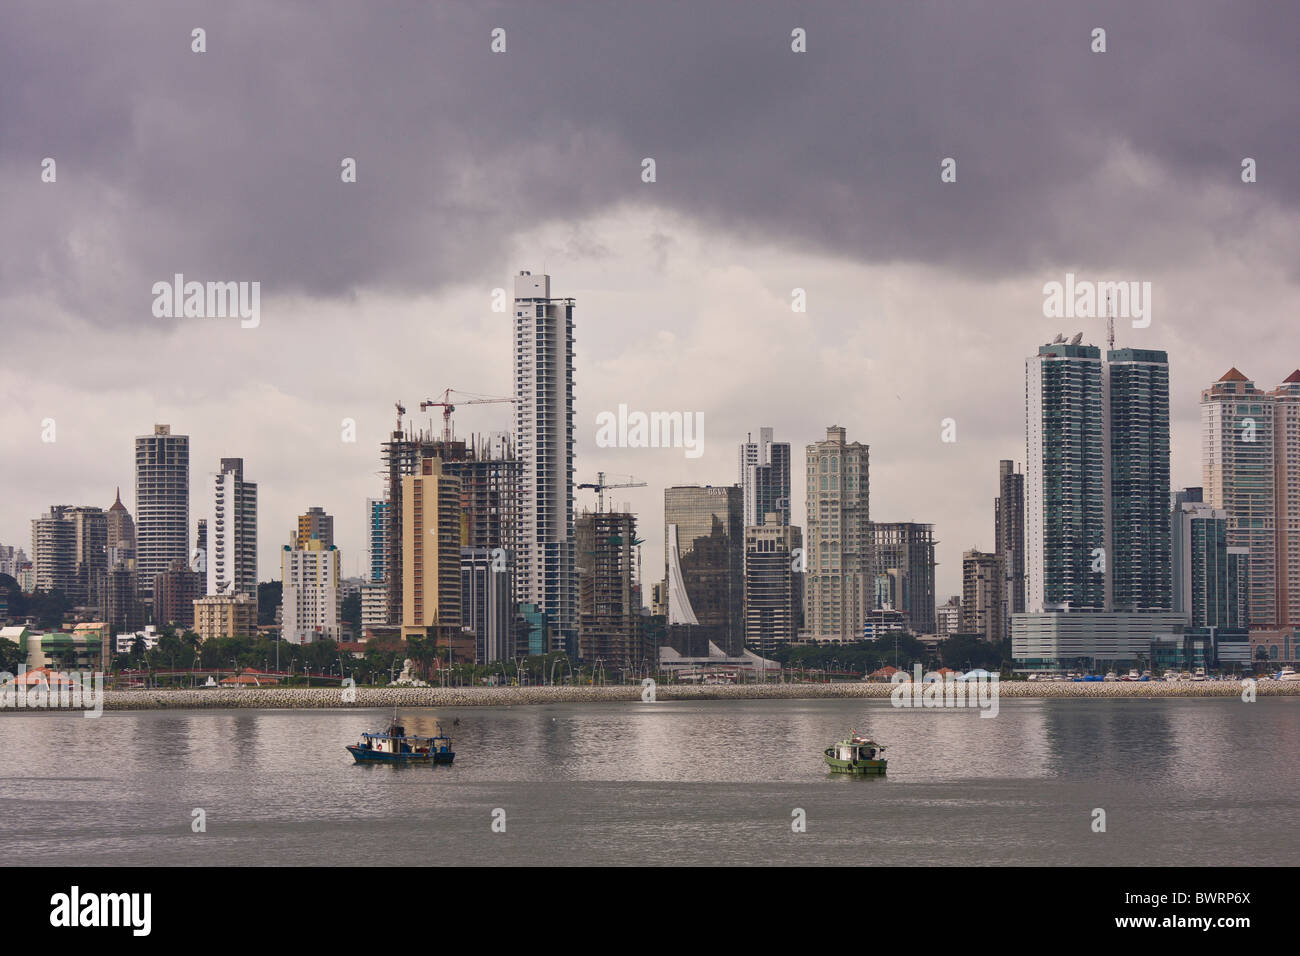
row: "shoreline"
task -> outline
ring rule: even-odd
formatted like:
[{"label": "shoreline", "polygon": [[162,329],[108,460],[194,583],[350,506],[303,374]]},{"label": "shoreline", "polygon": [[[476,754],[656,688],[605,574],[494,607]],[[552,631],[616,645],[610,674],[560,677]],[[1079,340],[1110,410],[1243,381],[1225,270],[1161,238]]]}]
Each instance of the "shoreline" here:
[{"label": "shoreline", "polygon": [[[341,688],[297,688],[106,690],[103,709],[119,711],[174,709],[366,709],[392,707],[514,706],[564,703],[641,702],[643,690],[639,685],[583,687],[560,686],[444,688],[440,687],[356,688],[351,701],[344,701]],[[1243,692],[1239,681],[1173,682],[1035,682],[1010,681],[998,683],[999,699],[1096,699],[1239,698]],[[855,683],[830,684],[656,685],[655,701],[749,700],[888,699],[895,687],[889,683]],[[1300,682],[1256,681],[1256,697],[1300,697]]]}]

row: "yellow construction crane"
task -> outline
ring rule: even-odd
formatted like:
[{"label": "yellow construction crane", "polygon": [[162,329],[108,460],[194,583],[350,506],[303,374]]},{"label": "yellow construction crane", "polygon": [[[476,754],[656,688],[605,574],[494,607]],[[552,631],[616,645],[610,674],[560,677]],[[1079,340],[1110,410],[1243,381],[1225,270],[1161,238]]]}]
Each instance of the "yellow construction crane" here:
[{"label": "yellow construction crane", "polygon": [[[575,486],[579,489],[594,489],[598,495],[598,513],[604,513],[604,491],[608,489],[642,487],[646,487],[647,483],[634,481],[625,483],[613,484],[605,483],[606,473],[598,472],[597,482],[593,483],[581,483]],[[634,476],[628,475],[624,477],[632,478]]]},{"label": "yellow construction crane", "polygon": [[[447,388],[442,393],[442,401],[429,400],[421,402],[420,407],[422,411],[432,407],[441,407],[444,421],[443,436],[444,445],[449,445],[451,441],[451,417],[457,405],[491,404],[502,403],[514,403],[518,400],[513,398],[486,396]],[[453,403],[451,399],[453,394],[469,396],[463,400]]]}]

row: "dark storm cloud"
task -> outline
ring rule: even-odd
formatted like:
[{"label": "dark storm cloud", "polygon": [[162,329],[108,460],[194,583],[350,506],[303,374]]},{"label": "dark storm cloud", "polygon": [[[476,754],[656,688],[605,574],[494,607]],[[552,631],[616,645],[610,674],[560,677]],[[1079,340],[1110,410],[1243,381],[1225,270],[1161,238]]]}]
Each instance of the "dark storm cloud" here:
[{"label": "dark storm cloud", "polygon": [[[436,4],[342,0],[332,3],[7,3],[0,38],[0,193],[5,212],[0,297],[44,296],[87,318],[108,322],[148,317],[148,285],[179,271],[193,278],[258,278],[268,294],[301,291],[329,297],[365,286],[410,292],[465,278],[497,285],[515,264],[500,261],[510,231],[548,219],[576,219],[615,203],[644,200],[680,209],[718,228],[866,261],[912,259],[993,277],[1084,261],[1137,269],[1159,266],[1141,235],[1149,225],[1178,226],[1208,187],[1239,187],[1230,210],[1193,226],[1227,240],[1249,231],[1263,208],[1296,204],[1297,8],[1274,4],[1115,4],[1086,11],[1044,3],[600,3]],[[1128,189],[1095,175],[1119,144],[1151,164],[1162,182]],[[1238,165],[1247,154],[1260,160],[1260,184],[1240,187]],[[45,155],[58,160],[58,187],[37,180]],[[1088,52],[1092,27],[1107,28],[1109,53]],[[360,163],[356,186],[338,181],[343,156]],[[939,183],[939,161],[958,160],[958,184]],[[206,28],[208,53],[190,53],[190,29]],[[808,53],[790,53],[790,30],[808,30]],[[488,52],[493,27],[507,30],[508,53]],[[658,183],[640,183],[640,160],[657,160]]]}]

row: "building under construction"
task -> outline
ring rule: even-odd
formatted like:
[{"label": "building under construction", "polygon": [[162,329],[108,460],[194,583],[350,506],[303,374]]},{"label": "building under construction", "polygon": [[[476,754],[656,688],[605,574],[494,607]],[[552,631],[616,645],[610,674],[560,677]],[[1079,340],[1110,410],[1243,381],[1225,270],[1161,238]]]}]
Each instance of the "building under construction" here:
[{"label": "building under construction", "polygon": [[579,614],[578,631],[579,657],[588,662],[601,661],[608,670],[617,667],[638,668],[648,661],[653,663],[653,648],[648,647],[640,611],[640,596],[636,570],[636,518],[627,512],[586,512],[578,516],[575,523]]},{"label": "building under construction", "polygon": [[[461,480],[461,547],[508,551],[512,548],[517,520],[516,488],[520,469],[508,436],[500,434],[489,439],[478,435],[470,441],[449,440],[430,431],[400,427],[403,410],[399,405],[398,425],[381,449],[389,505],[386,512],[384,539],[387,550],[385,577],[388,624],[399,627],[403,620],[403,529],[402,478],[420,474],[423,460],[436,458],[442,461],[442,473]],[[514,594],[513,563],[509,554],[501,553],[498,565],[511,575],[509,593]]]}]

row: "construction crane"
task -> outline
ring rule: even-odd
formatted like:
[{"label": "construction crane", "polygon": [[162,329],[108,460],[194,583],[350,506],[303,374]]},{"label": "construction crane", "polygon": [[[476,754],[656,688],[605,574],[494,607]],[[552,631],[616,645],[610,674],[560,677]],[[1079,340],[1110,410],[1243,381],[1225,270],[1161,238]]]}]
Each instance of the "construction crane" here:
[{"label": "construction crane", "polygon": [[[575,486],[579,489],[592,489],[596,491],[598,496],[598,513],[604,513],[604,493],[606,489],[623,488],[646,487],[646,482],[634,482],[611,484],[605,482],[606,473],[598,472],[597,483],[581,483]],[[629,478],[634,477],[627,474]]]},{"label": "construction crane", "polygon": [[[502,403],[514,403],[518,399],[479,395],[448,388],[442,392],[442,401],[429,400],[421,402],[420,407],[422,411],[432,407],[441,407],[444,421],[443,434],[444,445],[449,445],[451,441],[451,417],[457,405],[491,404]],[[454,403],[451,400],[453,394],[470,396],[465,399]]]}]

